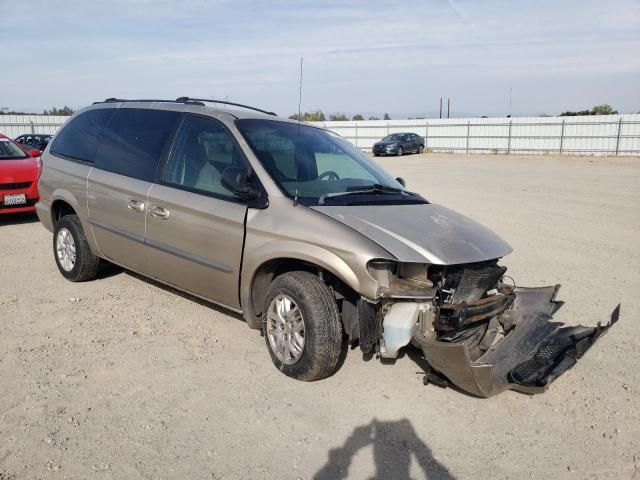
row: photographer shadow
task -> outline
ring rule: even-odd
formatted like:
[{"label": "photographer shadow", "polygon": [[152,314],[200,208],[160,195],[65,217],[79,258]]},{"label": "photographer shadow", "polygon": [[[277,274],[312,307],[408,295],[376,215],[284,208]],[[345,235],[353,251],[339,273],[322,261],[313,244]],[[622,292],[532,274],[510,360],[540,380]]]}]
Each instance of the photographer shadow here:
[{"label": "photographer shadow", "polygon": [[410,468],[412,455],[416,459],[421,471],[421,478],[444,480],[451,480],[455,478],[444,465],[440,464],[433,456],[430,449],[417,435],[411,423],[407,418],[397,421],[385,422],[374,419],[367,425],[357,427],[346,441],[342,447],[330,450],[328,461],[314,476],[314,480],[336,480],[349,478],[349,467],[353,458],[361,449],[372,446],[376,472],[371,478],[376,480],[387,479],[401,480],[410,479]]}]

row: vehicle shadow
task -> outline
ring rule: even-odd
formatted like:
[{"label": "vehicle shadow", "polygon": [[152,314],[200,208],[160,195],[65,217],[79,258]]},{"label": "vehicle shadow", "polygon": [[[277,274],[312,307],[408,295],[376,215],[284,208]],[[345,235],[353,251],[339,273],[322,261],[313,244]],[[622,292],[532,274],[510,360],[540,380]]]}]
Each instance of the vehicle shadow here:
[{"label": "vehicle shadow", "polygon": [[125,269],[119,266],[107,261],[101,261],[98,268],[97,279],[100,280],[106,279],[119,274],[125,272]]},{"label": "vehicle shadow", "polygon": [[455,478],[448,469],[434,458],[430,449],[417,435],[411,423],[408,419],[387,422],[374,419],[369,424],[357,427],[346,441],[342,447],[330,450],[327,463],[313,476],[314,480],[336,480],[349,478],[349,467],[356,454],[363,448],[372,446],[376,471],[371,478],[376,480],[387,479],[401,480],[410,479],[410,468],[412,455],[416,460],[420,468],[420,478],[440,480],[450,480]]},{"label": "vehicle shadow", "polygon": [[149,284],[168,292],[199,304],[208,308],[244,322],[245,321],[242,315],[238,313],[228,309],[185,292],[181,291],[157,281],[131,271],[122,269],[126,274],[138,280]]},{"label": "vehicle shadow", "polygon": [[9,213],[0,215],[0,228],[6,225],[13,225],[35,223],[39,221],[39,220],[36,214],[32,212],[27,213]]}]

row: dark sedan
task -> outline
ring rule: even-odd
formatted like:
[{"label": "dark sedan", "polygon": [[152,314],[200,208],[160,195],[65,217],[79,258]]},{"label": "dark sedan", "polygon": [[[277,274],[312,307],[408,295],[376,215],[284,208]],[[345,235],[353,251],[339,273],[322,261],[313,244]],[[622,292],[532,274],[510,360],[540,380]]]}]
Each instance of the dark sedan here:
[{"label": "dark sedan", "polygon": [[42,151],[44,150],[51,139],[53,135],[49,134],[37,134],[27,134],[21,135],[15,139],[16,142],[30,150],[35,149]]},{"label": "dark sedan", "polygon": [[424,139],[415,133],[395,133],[386,136],[380,141],[375,143],[373,147],[373,152],[374,156],[385,155],[395,155],[399,156],[410,152],[421,153],[424,151],[425,145]]}]

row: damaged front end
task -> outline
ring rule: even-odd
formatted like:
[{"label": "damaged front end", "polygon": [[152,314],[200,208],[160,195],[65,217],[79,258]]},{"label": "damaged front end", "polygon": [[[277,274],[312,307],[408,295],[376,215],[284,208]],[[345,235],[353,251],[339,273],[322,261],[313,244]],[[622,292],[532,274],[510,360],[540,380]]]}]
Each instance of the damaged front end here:
[{"label": "damaged front end", "polygon": [[395,358],[401,348],[411,342],[422,351],[430,369],[426,378],[436,383],[450,383],[472,395],[488,397],[509,389],[527,393],[540,393],[576,362],[619,317],[619,306],[614,310],[608,325],[595,327],[567,326],[551,317],[563,304],[555,299],[560,286],[533,288],[518,287],[506,274],[506,268],[492,261],[449,266],[416,264],[395,264],[391,262],[371,262],[369,272],[380,283],[380,303],[372,304],[361,301],[358,306],[360,344],[365,351],[376,346],[382,358]]}]

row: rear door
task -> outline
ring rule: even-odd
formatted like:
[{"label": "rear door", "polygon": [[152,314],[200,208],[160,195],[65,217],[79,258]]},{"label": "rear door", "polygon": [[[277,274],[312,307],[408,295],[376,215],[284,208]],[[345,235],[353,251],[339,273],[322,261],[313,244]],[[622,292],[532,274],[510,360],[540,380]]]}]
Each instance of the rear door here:
[{"label": "rear door", "polygon": [[105,257],[116,263],[141,273],[147,273],[147,267],[144,240],[146,224],[147,196],[158,167],[170,144],[182,114],[178,112],[148,109],[118,108],[104,130],[95,157],[95,164],[88,178],[88,195],[89,221],[99,249]]},{"label": "rear door", "polygon": [[185,118],[178,134],[170,157],[161,175],[161,180],[152,186],[148,195],[147,229],[145,242],[148,247],[149,270],[154,278],[204,298],[235,308],[239,308],[238,286],[244,235],[244,224],[247,207],[222,186],[220,177],[225,168],[232,166],[248,168],[243,154],[230,133],[223,124],[213,119],[190,115]]},{"label": "rear door", "polygon": [[421,141],[419,136],[417,134],[413,133],[411,133],[410,136],[412,143],[412,149],[418,151]]}]

